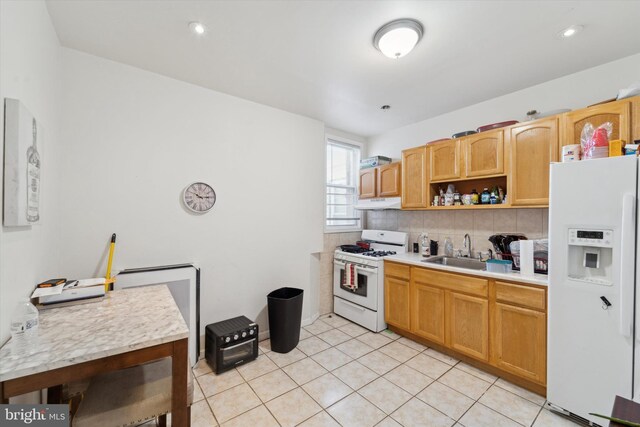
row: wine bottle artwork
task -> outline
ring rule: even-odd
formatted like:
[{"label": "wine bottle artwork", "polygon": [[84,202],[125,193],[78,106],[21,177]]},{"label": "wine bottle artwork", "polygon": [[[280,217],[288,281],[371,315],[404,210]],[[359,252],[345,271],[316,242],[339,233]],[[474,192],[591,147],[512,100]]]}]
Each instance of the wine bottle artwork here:
[{"label": "wine bottle artwork", "polygon": [[28,222],[37,222],[39,219],[39,203],[40,181],[40,157],[37,148],[37,126],[36,119],[33,117],[32,122],[33,144],[27,149],[27,207],[26,214]]},{"label": "wine bottle artwork", "polygon": [[3,225],[9,227],[21,227],[35,225],[41,221],[40,199],[41,200],[43,135],[41,123],[30,112],[20,100],[5,98],[5,112],[4,181]]}]

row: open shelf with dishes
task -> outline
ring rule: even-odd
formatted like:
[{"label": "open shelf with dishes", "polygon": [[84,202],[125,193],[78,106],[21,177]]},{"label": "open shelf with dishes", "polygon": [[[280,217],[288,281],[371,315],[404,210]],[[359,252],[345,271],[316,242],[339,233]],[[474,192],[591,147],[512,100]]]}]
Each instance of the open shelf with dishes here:
[{"label": "open shelf with dishes", "polygon": [[[508,201],[508,190],[507,185],[508,181],[506,175],[484,178],[460,180],[454,180],[447,182],[430,183],[428,189],[430,205],[427,209],[440,210],[487,209],[494,209],[507,208],[511,207]],[[434,198],[440,195],[440,190],[446,193],[449,185],[455,186],[455,193],[459,194],[460,205],[440,205],[440,200],[438,206],[433,206]],[[493,191],[498,199],[495,204],[480,204],[482,193],[486,187],[490,193]],[[474,189],[478,194],[478,204],[474,204],[469,201]],[[507,203],[503,203],[500,199],[500,189],[502,194],[506,196]]]}]

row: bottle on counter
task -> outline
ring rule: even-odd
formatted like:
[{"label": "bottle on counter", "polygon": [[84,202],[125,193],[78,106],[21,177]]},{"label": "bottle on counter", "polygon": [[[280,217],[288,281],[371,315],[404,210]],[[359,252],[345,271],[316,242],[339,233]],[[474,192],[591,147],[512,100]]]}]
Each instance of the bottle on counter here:
[{"label": "bottle on counter", "polygon": [[429,257],[430,255],[430,241],[427,233],[421,233],[420,238],[419,236],[420,246],[420,251],[421,255],[425,257]]},{"label": "bottle on counter", "polygon": [[29,354],[34,351],[38,338],[39,315],[38,311],[28,298],[24,298],[18,304],[12,315],[10,324],[11,336],[12,354],[23,356]]},{"label": "bottle on counter", "polygon": [[452,257],[453,255],[454,250],[452,241],[450,237],[446,237],[445,239],[444,246],[444,255],[448,257]]},{"label": "bottle on counter", "polygon": [[480,196],[480,203],[483,204],[490,204],[490,199],[491,195],[488,190],[489,189],[485,187],[483,191]]},{"label": "bottle on counter", "polygon": [[479,204],[479,195],[475,188],[474,190],[473,188],[471,195],[471,200],[472,204],[476,205]]}]

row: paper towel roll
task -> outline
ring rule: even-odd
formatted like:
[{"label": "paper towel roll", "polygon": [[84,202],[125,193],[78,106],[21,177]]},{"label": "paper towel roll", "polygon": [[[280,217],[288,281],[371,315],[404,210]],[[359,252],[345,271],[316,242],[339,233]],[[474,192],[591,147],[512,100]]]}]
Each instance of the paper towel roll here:
[{"label": "paper towel roll", "polygon": [[534,276],[534,262],[533,258],[534,252],[533,240],[520,240],[520,269],[521,275],[526,276]]}]

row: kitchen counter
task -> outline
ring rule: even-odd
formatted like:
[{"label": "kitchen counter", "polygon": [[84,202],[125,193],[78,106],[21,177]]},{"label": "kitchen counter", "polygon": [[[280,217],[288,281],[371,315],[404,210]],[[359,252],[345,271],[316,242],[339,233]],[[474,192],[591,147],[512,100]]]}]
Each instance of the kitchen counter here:
[{"label": "kitchen counter", "polygon": [[515,271],[508,273],[499,273],[469,269],[465,268],[455,267],[432,263],[422,262],[427,258],[415,253],[405,253],[384,257],[385,261],[389,261],[433,269],[481,277],[485,277],[510,281],[544,286],[548,286],[548,276],[541,274],[534,274],[534,276],[522,276],[519,272]]}]

